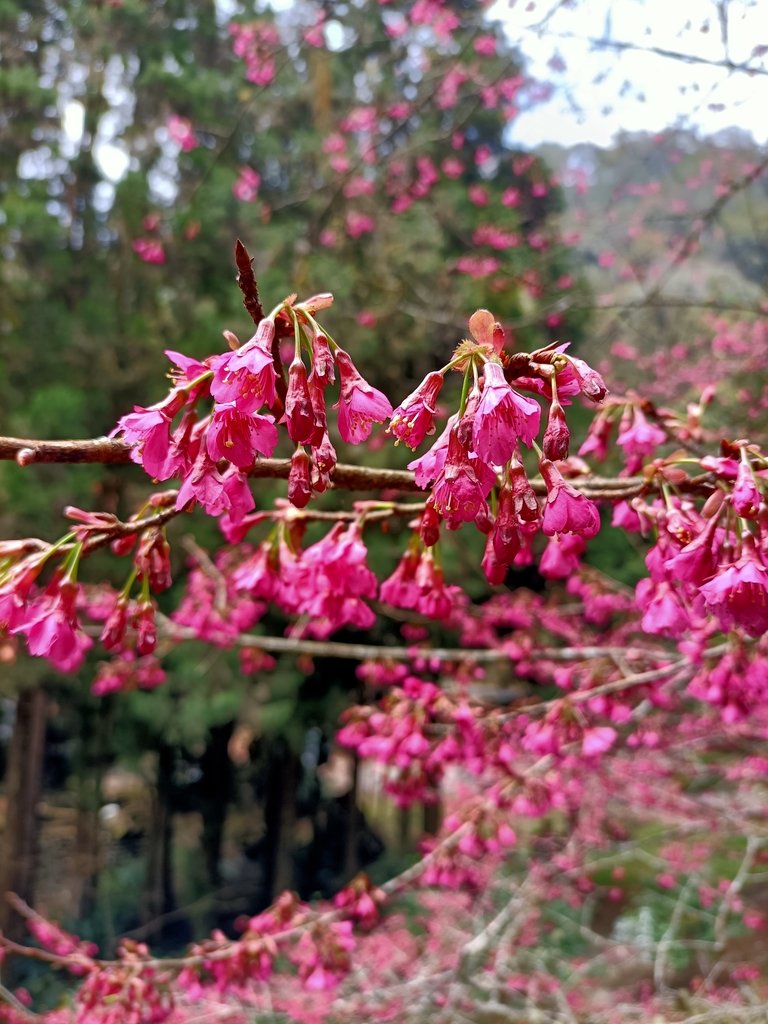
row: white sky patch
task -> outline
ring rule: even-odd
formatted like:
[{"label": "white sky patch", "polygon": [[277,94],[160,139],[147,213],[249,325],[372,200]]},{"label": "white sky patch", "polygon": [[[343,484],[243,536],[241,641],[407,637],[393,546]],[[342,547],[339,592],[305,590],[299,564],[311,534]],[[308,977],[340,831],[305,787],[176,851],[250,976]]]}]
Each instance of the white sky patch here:
[{"label": "white sky patch", "polygon": [[[670,126],[693,127],[707,135],[732,126],[744,128],[761,144],[768,140],[768,75],[750,75],[743,71],[684,61],[646,51],[655,48],[686,54],[706,61],[742,63],[766,71],[768,64],[755,48],[768,44],[768,5],[765,0],[732,0],[727,5],[727,31],[724,37],[715,0],[584,0],[563,4],[553,0],[531,4],[509,0],[498,0],[490,14],[504,22],[510,39],[527,59],[527,73],[556,89],[552,100],[520,115],[510,131],[515,142],[531,147],[548,140],[570,146],[583,141],[608,146],[619,131],[658,131]],[[607,39],[641,48],[623,51],[595,46],[593,41]],[[553,57],[561,58],[565,66],[561,72],[549,66]]]}]

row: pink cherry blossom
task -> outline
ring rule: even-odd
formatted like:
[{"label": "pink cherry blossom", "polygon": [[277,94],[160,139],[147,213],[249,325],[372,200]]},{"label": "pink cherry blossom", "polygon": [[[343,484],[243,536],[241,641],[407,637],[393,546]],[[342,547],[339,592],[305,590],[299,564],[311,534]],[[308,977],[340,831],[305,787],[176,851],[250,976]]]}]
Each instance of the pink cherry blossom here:
[{"label": "pink cherry blossom", "polygon": [[25,617],[11,630],[15,634],[24,634],[30,654],[45,658],[61,672],[74,672],[82,663],[93,642],[80,628],[76,607],[78,592],[77,584],[70,579],[56,576],[49,584],[44,593],[27,607]]},{"label": "pink cherry blossom", "polygon": [[250,468],[259,454],[269,458],[273,453],[278,441],[278,432],[272,416],[243,412],[232,402],[227,403],[216,403],[212,419],[206,433],[206,443],[209,456],[214,460],[226,460],[242,469]]},{"label": "pink cherry blossom", "polygon": [[540,471],[547,487],[547,498],[545,503],[542,527],[543,532],[549,536],[558,533],[574,533],[585,539],[593,537],[600,529],[600,517],[595,504],[566,482],[559,470],[548,459],[542,459],[539,465]]},{"label": "pink cherry blossom", "polygon": [[393,413],[387,431],[394,434],[398,442],[403,441],[410,449],[415,449],[423,441],[425,436],[434,433],[434,419],[436,412],[436,402],[444,382],[444,377],[442,373],[435,371],[428,374],[416,390],[404,400]]},{"label": "pink cherry blossom", "polygon": [[275,334],[274,321],[266,319],[261,321],[253,337],[241,347],[220,357],[216,363],[210,388],[212,396],[220,403],[235,403],[239,410],[244,413],[255,412],[263,405],[272,406],[275,400],[275,388],[276,376],[272,352],[272,344]]},{"label": "pink cherry blossom", "polygon": [[370,436],[373,422],[382,422],[392,415],[392,406],[384,394],[367,383],[357,370],[348,354],[342,348],[335,351],[336,362],[340,376],[340,398],[337,404],[338,412],[339,431],[344,441],[353,444],[359,444]]},{"label": "pink cherry blossom", "polygon": [[435,509],[451,528],[458,526],[462,522],[474,521],[481,513],[487,512],[485,497],[489,489],[485,487],[478,477],[478,473],[483,465],[477,460],[472,460],[466,448],[459,438],[460,421],[450,431],[444,465],[435,482],[433,490],[433,501]]},{"label": "pink cherry blossom", "polygon": [[751,636],[762,636],[768,629],[768,572],[756,551],[753,543],[744,542],[741,557],[733,564],[722,569],[711,580],[700,587],[700,592],[708,608],[714,612],[723,631],[741,627]]},{"label": "pink cherry blossom", "polygon": [[541,411],[537,401],[526,398],[516,392],[505,379],[503,367],[498,363],[488,361],[484,368],[484,386],[475,415],[472,439],[473,447],[478,456],[489,464],[503,465],[512,457],[519,440],[530,446],[539,429]]}]

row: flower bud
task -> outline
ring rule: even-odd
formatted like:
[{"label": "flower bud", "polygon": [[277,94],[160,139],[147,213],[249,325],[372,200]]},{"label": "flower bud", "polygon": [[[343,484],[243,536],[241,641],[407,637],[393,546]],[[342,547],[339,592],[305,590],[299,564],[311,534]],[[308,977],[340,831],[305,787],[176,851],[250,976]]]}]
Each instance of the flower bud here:
[{"label": "flower bud", "polygon": [[557,399],[553,399],[550,407],[547,427],[543,437],[543,451],[546,458],[554,461],[566,459],[569,453],[570,432],[565,417],[563,407]]},{"label": "flower bud", "polygon": [[303,447],[297,447],[291,459],[291,466],[288,479],[288,499],[296,508],[305,508],[311,499],[312,491],[310,476],[311,461]]}]

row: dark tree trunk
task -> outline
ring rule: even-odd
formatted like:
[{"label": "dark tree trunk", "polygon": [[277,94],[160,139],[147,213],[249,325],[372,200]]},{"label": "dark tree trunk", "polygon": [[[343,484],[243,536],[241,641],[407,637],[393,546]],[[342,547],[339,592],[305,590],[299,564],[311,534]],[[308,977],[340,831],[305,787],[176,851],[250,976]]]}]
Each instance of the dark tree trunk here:
[{"label": "dark tree trunk", "polygon": [[144,914],[145,923],[172,911],[175,905],[172,874],[172,846],[173,824],[171,805],[174,763],[174,752],[172,747],[162,744],[158,751],[157,784],[154,796],[148,851],[147,884]]},{"label": "dark tree trunk", "polygon": [[202,777],[199,789],[201,814],[203,819],[202,842],[205,859],[208,882],[212,889],[218,889],[221,884],[220,860],[224,830],[229,804],[233,795],[234,779],[233,768],[228,749],[234,728],[234,722],[211,727],[209,740],[200,763]]},{"label": "dark tree trunk", "polygon": [[[38,847],[38,807],[41,794],[47,708],[47,696],[41,688],[35,688],[23,692],[18,698],[14,730],[9,749],[6,779],[6,818],[0,851],[0,931],[11,939],[24,940],[26,936],[23,922],[3,897],[6,892],[13,892],[28,903],[33,903]],[[13,980],[7,966],[4,973],[6,980]]]},{"label": "dark tree trunk", "polygon": [[283,740],[275,740],[270,751],[267,772],[264,814],[265,824],[265,855],[264,862],[265,900],[270,904],[281,891],[292,888],[294,883],[293,852],[294,829],[296,817],[296,795],[299,781],[300,761]]}]

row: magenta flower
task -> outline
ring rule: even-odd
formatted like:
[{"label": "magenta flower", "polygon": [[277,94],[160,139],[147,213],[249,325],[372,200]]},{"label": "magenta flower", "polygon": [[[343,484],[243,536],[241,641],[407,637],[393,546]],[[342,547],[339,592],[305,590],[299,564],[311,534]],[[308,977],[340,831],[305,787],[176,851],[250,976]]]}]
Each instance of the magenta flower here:
[{"label": "magenta flower", "polygon": [[206,445],[209,456],[213,461],[226,460],[242,469],[246,469],[252,466],[258,454],[268,457],[272,455],[278,441],[278,432],[272,416],[243,412],[233,403],[217,403],[214,408],[214,413],[206,434]]},{"label": "magenta flower", "polygon": [[[591,367],[584,360],[568,355],[567,359],[573,369],[581,391],[585,396],[595,402],[600,402],[605,398],[607,391],[604,381],[600,374]],[[560,379],[558,375],[558,384]]]},{"label": "magenta flower", "polygon": [[556,534],[551,537],[539,563],[539,571],[546,579],[567,579],[574,575],[580,568],[581,558],[585,550],[585,542],[580,536],[573,534]]},{"label": "magenta flower", "polygon": [[166,255],[162,243],[158,240],[144,237],[136,239],[132,243],[132,249],[139,257],[143,261],[150,264],[161,265],[165,263],[166,259]]},{"label": "magenta flower", "polygon": [[211,384],[211,394],[218,403],[234,402],[242,412],[255,412],[263,405],[272,406],[275,401],[276,373],[273,360],[272,345],[275,333],[274,321],[265,318],[260,323],[253,337],[241,347],[218,358]]},{"label": "magenta flower", "polygon": [[667,439],[666,434],[662,428],[649,422],[645,416],[639,408],[634,408],[631,422],[622,422],[622,426],[617,438],[617,444],[624,448],[627,455],[639,460],[654,453],[657,447],[664,443]]},{"label": "magenta flower", "polygon": [[292,457],[288,481],[288,499],[296,508],[305,508],[311,499],[312,493],[312,487],[310,474],[311,468],[311,459],[303,447],[298,446]]},{"label": "magenta flower", "polygon": [[333,356],[326,335],[318,331],[313,334],[312,341],[312,375],[323,388],[334,382],[335,378]]},{"label": "magenta flower", "polygon": [[73,672],[82,664],[86,652],[94,642],[80,630],[76,609],[78,590],[77,584],[68,579],[53,578],[40,599],[29,608],[26,618],[13,629],[12,633],[25,635],[29,654],[44,657],[62,672]]},{"label": "magenta flower", "polygon": [[393,410],[391,404],[384,394],[367,383],[357,370],[348,354],[343,349],[336,349],[336,362],[340,373],[341,391],[339,400],[337,404],[339,431],[343,440],[348,443],[358,444],[366,440],[370,435],[373,422],[382,422],[392,415]]},{"label": "magenta flower", "polygon": [[618,737],[616,730],[608,726],[595,726],[585,730],[582,739],[582,754],[586,757],[593,757],[598,756],[606,752],[614,745]]},{"label": "magenta flower", "polygon": [[643,614],[641,625],[643,631],[650,634],[673,637],[680,637],[691,625],[690,615],[682,605],[675,590],[667,582],[657,582],[647,578],[639,581],[636,588],[636,602]]},{"label": "magenta flower", "polygon": [[498,508],[491,535],[493,540],[495,554],[499,561],[508,566],[512,565],[523,547],[523,536],[537,531],[539,522],[540,512],[537,498],[526,476],[524,468],[521,463],[515,461],[510,467],[509,482],[504,485],[499,493]]},{"label": "magenta flower", "polygon": [[242,202],[254,202],[258,196],[258,191],[261,184],[261,177],[256,171],[249,167],[245,166],[240,168],[238,179],[234,185],[232,190],[235,198]]},{"label": "magenta flower", "polygon": [[33,557],[25,559],[13,566],[0,585],[0,627],[10,632],[25,621],[31,592],[36,580],[43,568],[44,562],[38,558]]},{"label": "magenta flower", "polygon": [[432,551],[428,550],[424,552],[416,572],[416,581],[420,590],[420,596],[414,608],[421,613],[439,621],[448,621],[454,611],[466,604],[466,596],[458,585],[446,586],[443,570],[436,565]]},{"label": "magenta flower", "polygon": [[368,630],[375,621],[375,615],[363,599],[376,597],[378,582],[366,563],[367,551],[361,537],[359,523],[354,523],[345,529],[342,524],[337,524],[323,539],[304,551],[300,558],[284,561],[282,568],[283,593],[290,593],[294,612],[310,617],[306,632],[323,640],[346,625]]},{"label": "magenta flower", "polygon": [[285,416],[288,433],[291,439],[297,444],[308,443],[314,437],[316,426],[316,419],[308,383],[306,366],[300,358],[294,358],[289,367],[289,377],[285,405]]},{"label": "magenta flower", "polygon": [[537,402],[518,394],[505,379],[503,367],[499,363],[487,362],[484,368],[484,384],[482,394],[475,415],[473,431],[473,447],[478,456],[487,463],[495,465],[504,465],[512,456],[520,439],[529,447],[539,430],[541,410]]},{"label": "magenta flower", "polygon": [[487,514],[487,507],[485,497],[491,487],[485,487],[479,478],[476,469],[487,468],[476,460],[471,459],[466,449],[459,439],[461,421],[452,428],[449,437],[448,448],[444,465],[434,485],[432,499],[436,510],[450,528],[455,528],[462,522],[474,521],[480,514]]},{"label": "magenta flower", "polygon": [[665,576],[671,580],[678,580],[700,586],[714,574],[717,562],[716,543],[718,517],[713,517],[706,524],[702,532],[675,554],[664,561],[663,570]]},{"label": "magenta flower", "polygon": [[768,572],[759,557],[752,543],[748,537],[743,543],[741,556],[734,564],[727,567],[699,589],[707,606],[717,617],[720,627],[725,631],[735,628],[742,628],[751,636],[760,637],[768,630]]},{"label": "magenta flower", "polygon": [[613,426],[612,422],[608,417],[601,413],[591,423],[588,430],[587,436],[578,451],[579,456],[593,455],[600,461],[604,461],[608,455],[610,438]]},{"label": "magenta flower", "polygon": [[190,120],[186,118],[174,114],[169,116],[167,123],[167,129],[170,139],[180,147],[183,152],[188,152],[194,150],[199,145],[197,137]]},{"label": "magenta flower", "polygon": [[416,580],[416,573],[422,556],[418,549],[409,546],[391,576],[381,583],[379,594],[380,600],[398,608],[413,609],[418,602],[420,595],[420,588]]},{"label": "magenta flower", "polygon": [[436,480],[442,471],[444,466],[448,451],[448,445],[451,431],[456,422],[456,415],[450,417],[442,433],[428,451],[419,458],[412,461],[408,464],[408,468],[414,472],[415,481],[420,488],[426,489],[432,481]]},{"label": "magenta flower", "polygon": [[506,563],[499,560],[495,550],[493,535],[488,536],[483,558],[481,562],[481,567],[488,582],[492,585],[500,585],[505,581],[508,567]]},{"label": "magenta flower", "polygon": [[168,458],[171,444],[171,428],[174,417],[184,407],[189,395],[182,389],[175,389],[161,402],[149,408],[134,406],[134,412],[121,417],[110,436],[121,435],[127,443],[134,446],[131,456],[134,462],[141,463],[148,475],[159,480],[169,479],[176,470]]},{"label": "magenta flower", "polygon": [[547,487],[547,497],[544,510],[542,529],[546,535],[551,536],[557,533],[574,533],[585,539],[595,536],[600,527],[600,518],[596,505],[566,482],[559,470],[548,459],[542,459],[539,465],[540,471]]},{"label": "magenta flower", "polygon": [[233,573],[232,579],[235,590],[246,591],[252,597],[266,601],[273,601],[278,594],[280,579],[280,567],[277,548],[270,541],[265,541],[245,561],[240,563]]},{"label": "magenta flower", "polygon": [[403,441],[409,448],[414,449],[421,443],[426,435],[434,433],[434,419],[436,411],[436,401],[444,382],[444,377],[442,373],[435,371],[428,374],[415,391],[405,399],[393,413],[388,429],[397,439],[396,443]]},{"label": "magenta flower", "polygon": [[755,519],[761,502],[761,495],[756,485],[752,467],[746,454],[742,448],[742,455],[732,495],[733,506],[738,515],[744,518]]},{"label": "magenta flower", "polygon": [[209,515],[218,516],[228,511],[231,523],[237,523],[249,512],[255,508],[255,502],[245,477],[238,469],[232,466],[223,474],[219,472],[216,463],[209,458],[206,448],[201,450],[190,472],[183,481],[176,499],[176,509],[181,510],[189,506],[191,502],[198,502]]},{"label": "magenta flower", "polygon": [[565,417],[563,408],[559,401],[553,400],[550,406],[547,426],[543,438],[542,445],[545,458],[555,461],[567,459],[569,453],[570,433]]}]

